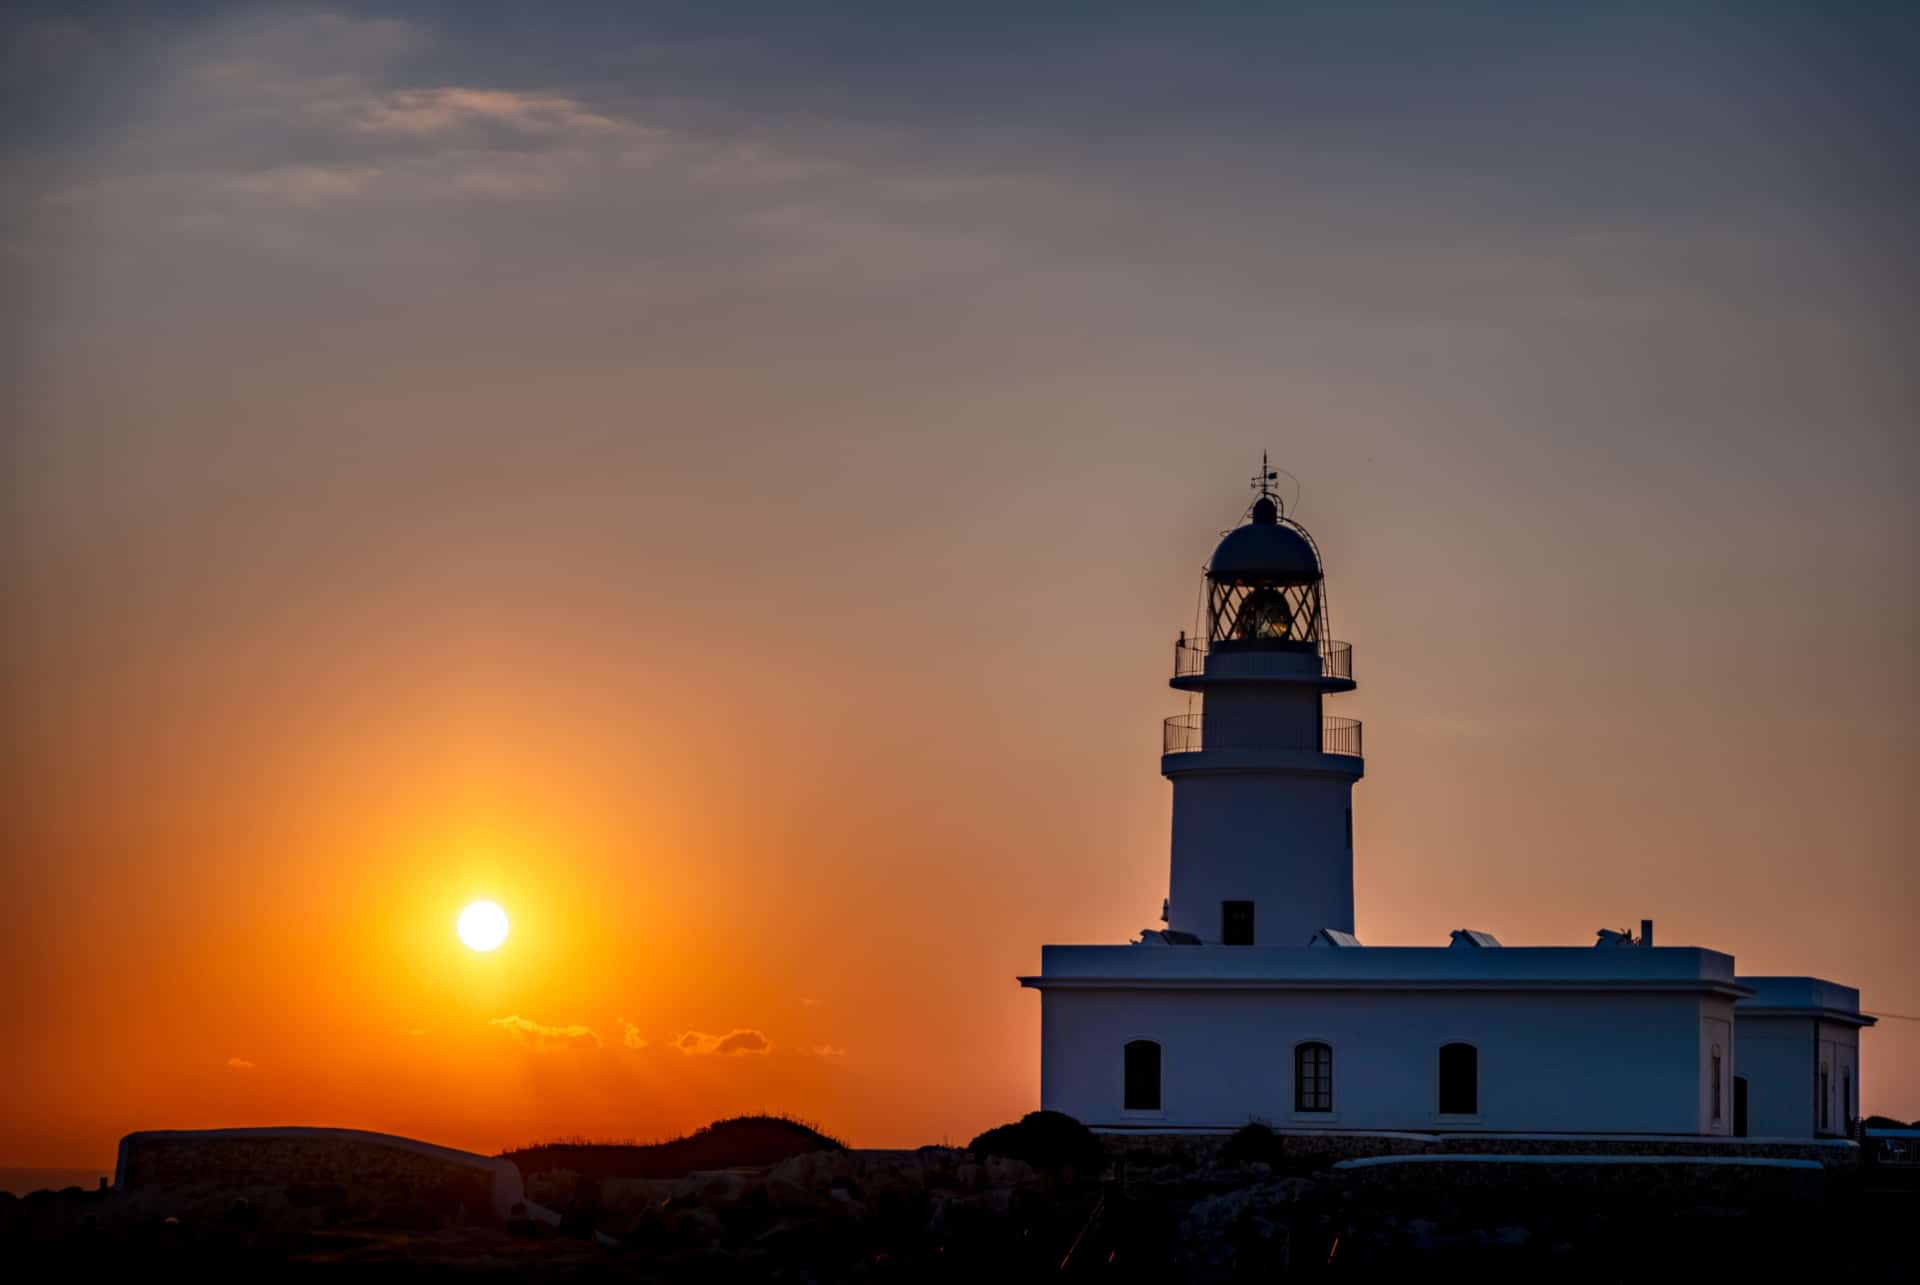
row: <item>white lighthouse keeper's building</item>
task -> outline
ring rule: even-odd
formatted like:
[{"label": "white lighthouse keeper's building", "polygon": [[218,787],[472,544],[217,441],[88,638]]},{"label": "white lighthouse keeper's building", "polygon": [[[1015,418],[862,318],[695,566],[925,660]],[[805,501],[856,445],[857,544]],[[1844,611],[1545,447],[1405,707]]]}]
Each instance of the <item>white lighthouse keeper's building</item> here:
[{"label": "white lighthouse keeper's building", "polygon": [[[1207,565],[1204,634],[1177,642],[1172,687],[1198,696],[1202,710],[1166,720],[1161,769],[1173,785],[1172,855],[1165,925],[1124,946],[1044,946],[1041,975],[1019,979],[1042,993],[1042,1104],[1102,1129],[1232,1129],[1253,1120],[1291,1128],[1745,1135],[1749,1089],[1771,1128],[1839,1135],[1857,1108],[1857,1030],[1873,1021],[1858,1012],[1857,993],[1819,981],[1818,1056],[1736,1059],[1736,1015],[1757,990],[1736,977],[1731,955],[1693,947],[1653,947],[1650,921],[1639,934],[1603,932],[1596,947],[1505,948],[1489,933],[1459,929],[1447,948],[1366,948],[1354,936],[1352,791],[1364,770],[1359,723],[1325,713],[1326,698],[1355,689],[1350,646],[1331,640],[1321,555],[1308,532],[1285,514],[1264,465],[1245,523],[1224,536]],[[1790,1015],[1772,1003],[1751,1010],[1777,1024]],[[1802,1114],[1774,1108],[1784,1100],[1815,1104]]]}]

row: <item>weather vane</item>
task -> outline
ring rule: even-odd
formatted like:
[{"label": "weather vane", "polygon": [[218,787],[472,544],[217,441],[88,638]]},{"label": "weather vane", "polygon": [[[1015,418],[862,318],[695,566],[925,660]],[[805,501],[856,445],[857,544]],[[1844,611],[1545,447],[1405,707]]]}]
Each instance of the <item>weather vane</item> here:
[{"label": "weather vane", "polygon": [[1279,476],[1278,471],[1271,469],[1267,452],[1263,451],[1260,472],[1250,479],[1250,486],[1255,491],[1257,496],[1269,498],[1278,503],[1278,497],[1274,484]]}]

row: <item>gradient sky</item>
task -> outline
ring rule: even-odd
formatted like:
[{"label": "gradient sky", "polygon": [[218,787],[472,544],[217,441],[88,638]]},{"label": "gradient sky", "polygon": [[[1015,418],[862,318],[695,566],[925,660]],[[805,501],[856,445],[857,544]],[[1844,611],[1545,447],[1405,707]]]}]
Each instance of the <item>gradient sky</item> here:
[{"label": "gradient sky", "polygon": [[[1729,950],[1745,973],[1814,973],[1860,986],[1867,1009],[1920,1015],[1920,576],[1914,15],[1891,6],[1057,6],[442,5],[10,7],[0,39],[6,809],[0,815],[0,1163],[97,1164],[131,1128],[327,1122],[487,1149],[557,1134],[658,1137],[740,1109],[788,1109],[869,1146],[957,1140],[1037,1105],[1038,1001],[1014,985],[1046,942],[1117,942],[1154,923],[1166,885],[1169,791],[1155,772],[1172,642],[1263,447],[1304,483],[1297,512],[1326,550],[1334,633],[1353,642],[1370,763],[1356,797],[1358,932],[1372,944],[1442,944],[1463,925],[1517,944],[1576,944],[1649,915],[1662,942]],[[1920,1117],[1920,1024],[1888,1020],[1864,1036],[1863,1107]],[[515,936],[496,956],[459,949],[452,918],[481,894],[509,907]]]}]

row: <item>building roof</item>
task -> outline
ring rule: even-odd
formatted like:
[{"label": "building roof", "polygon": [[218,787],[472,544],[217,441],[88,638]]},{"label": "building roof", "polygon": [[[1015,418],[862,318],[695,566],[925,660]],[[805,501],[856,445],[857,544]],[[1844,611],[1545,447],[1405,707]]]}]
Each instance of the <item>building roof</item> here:
[{"label": "building roof", "polygon": [[1586,947],[1512,947],[1458,950],[1445,947],[1373,947],[1339,950],[1288,947],[1196,946],[1172,950],[1143,950],[1129,946],[1059,946],[1044,946],[1041,975],[1019,979],[1023,985],[1037,988],[1162,989],[1421,990],[1634,990],[1709,991],[1737,999],[1749,993],[1735,977],[1733,956],[1698,947],[1668,947],[1598,952]]},{"label": "building roof", "polygon": [[1859,1011],[1859,990],[1823,979],[1803,976],[1741,976],[1735,980],[1751,993],[1738,1002],[1736,1017],[1774,1016],[1825,1019],[1861,1026],[1876,1025],[1876,1019]]}]

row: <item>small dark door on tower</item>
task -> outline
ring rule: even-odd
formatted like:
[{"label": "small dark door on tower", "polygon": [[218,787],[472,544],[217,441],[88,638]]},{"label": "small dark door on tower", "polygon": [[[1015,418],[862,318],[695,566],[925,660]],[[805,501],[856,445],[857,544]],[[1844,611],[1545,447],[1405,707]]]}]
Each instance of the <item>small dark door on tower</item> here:
[{"label": "small dark door on tower", "polygon": [[1733,1132],[1736,1137],[1748,1137],[1748,1077],[1736,1075],[1733,1079]]},{"label": "small dark door on tower", "polygon": [[1254,945],[1254,901],[1222,901],[1222,923],[1221,942],[1226,945]]}]

